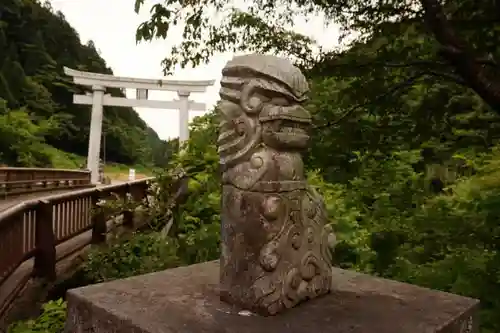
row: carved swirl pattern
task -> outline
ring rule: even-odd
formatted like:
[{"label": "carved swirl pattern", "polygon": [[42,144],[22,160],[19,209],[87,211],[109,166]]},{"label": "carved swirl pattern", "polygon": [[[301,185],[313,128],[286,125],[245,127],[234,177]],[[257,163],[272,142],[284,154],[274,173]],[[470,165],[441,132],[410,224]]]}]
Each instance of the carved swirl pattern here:
[{"label": "carved swirl pattern", "polygon": [[[266,313],[273,314],[292,307],[305,300],[314,298],[330,291],[331,281],[331,254],[324,241],[328,234],[329,228],[325,228],[324,213],[313,193],[305,191],[295,191],[281,195],[279,203],[288,202],[289,209],[281,211],[282,215],[278,219],[282,220],[277,224],[281,226],[279,232],[273,233],[273,237],[261,250],[259,259],[263,272],[253,286],[257,296],[255,300],[259,307],[266,309]],[[268,209],[269,201],[268,197],[263,205]]]},{"label": "carved swirl pattern", "polygon": [[307,82],[301,73],[286,60],[270,56],[250,55],[235,58],[224,68],[221,83],[221,102],[219,106],[221,117],[219,137],[218,141],[223,184],[222,213],[221,299],[265,315],[273,315],[307,300],[328,293],[331,287],[331,246],[335,241],[322,198],[306,184],[301,150],[305,148],[309,138],[307,131],[311,121],[310,115],[301,105],[308,89]]}]

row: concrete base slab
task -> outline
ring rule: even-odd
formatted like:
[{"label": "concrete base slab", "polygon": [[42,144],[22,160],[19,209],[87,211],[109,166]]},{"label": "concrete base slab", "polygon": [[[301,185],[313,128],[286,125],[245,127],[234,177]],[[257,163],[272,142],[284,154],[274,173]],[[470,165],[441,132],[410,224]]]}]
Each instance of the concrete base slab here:
[{"label": "concrete base slab", "polygon": [[251,314],[221,302],[218,295],[219,261],[172,269],[161,272],[75,289],[68,292],[68,316],[65,332],[70,333],[93,332],[97,333],[120,332],[147,333],[281,333],[431,333],[464,333],[477,331],[476,312],[479,304],[477,300],[418,287],[335,268],[333,270],[334,291],[329,295],[307,302],[274,317],[264,317]]}]

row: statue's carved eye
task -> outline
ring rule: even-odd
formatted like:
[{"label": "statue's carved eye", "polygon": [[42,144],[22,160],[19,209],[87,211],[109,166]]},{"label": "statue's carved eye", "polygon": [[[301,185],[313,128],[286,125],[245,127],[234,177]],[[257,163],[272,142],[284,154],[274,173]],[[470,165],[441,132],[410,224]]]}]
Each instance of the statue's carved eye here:
[{"label": "statue's carved eye", "polygon": [[269,101],[269,98],[262,94],[257,91],[253,90],[250,94],[246,95],[246,98],[242,96],[242,105],[244,108],[246,112],[250,112],[252,113],[259,112],[261,109],[262,105],[268,101]]},{"label": "statue's carved eye", "polygon": [[249,100],[248,104],[251,109],[257,109],[262,103],[261,99],[257,96],[252,96]]},{"label": "statue's carved eye", "polygon": [[271,99],[271,97],[267,95],[265,91],[260,90],[256,89],[251,95],[251,99],[257,99],[263,103],[269,102]]}]

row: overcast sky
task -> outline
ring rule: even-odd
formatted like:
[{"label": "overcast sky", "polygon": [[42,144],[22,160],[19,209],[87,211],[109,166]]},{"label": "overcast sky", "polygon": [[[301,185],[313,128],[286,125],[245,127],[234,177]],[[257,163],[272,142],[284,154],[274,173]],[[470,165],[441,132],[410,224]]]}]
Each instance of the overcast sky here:
[{"label": "overcast sky", "polygon": [[[178,43],[180,39],[164,40],[157,40],[151,43],[141,43],[136,46],[135,33],[137,26],[148,18],[149,10],[153,1],[146,0],[147,5],[141,10],[140,14],[134,13],[134,0],[50,0],[53,8],[62,12],[68,21],[79,34],[83,44],[92,39],[101,55],[112,69],[115,75],[142,78],[162,78],[161,62],[171,46]],[[177,70],[171,78],[176,79],[216,80],[216,84],[204,94],[191,94],[191,99],[201,102],[206,102],[209,110],[218,100],[219,79],[221,71],[227,61],[232,58],[232,53],[215,55],[209,64],[192,69]],[[177,110],[146,109],[136,108],[139,114],[158,134],[163,139],[173,138],[179,135],[179,119]],[[308,22],[298,22],[297,30],[314,38],[322,45],[334,46],[338,38],[338,29],[334,27],[325,27],[324,20],[318,17]],[[177,98],[176,93],[152,92],[148,95],[150,99],[168,99]],[[135,91],[127,91],[127,97],[135,98]],[[190,112],[190,118],[200,115],[200,112]]]}]

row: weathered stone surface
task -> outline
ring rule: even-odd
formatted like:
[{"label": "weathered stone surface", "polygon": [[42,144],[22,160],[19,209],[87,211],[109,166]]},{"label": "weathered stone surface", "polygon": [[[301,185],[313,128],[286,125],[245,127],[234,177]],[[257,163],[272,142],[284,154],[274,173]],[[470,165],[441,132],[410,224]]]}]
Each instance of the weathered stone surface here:
[{"label": "weathered stone surface", "polygon": [[334,238],[330,225],[326,225],[327,220],[326,211],[322,198],[307,185],[301,153],[307,147],[311,115],[300,105],[307,100],[308,84],[302,73],[287,60],[268,55],[252,54],[233,58],[222,71],[219,109],[221,117],[220,130],[218,142],[223,185],[222,202],[222,243],[220,291],[223,300],[264,315],[274,315],[303,301],[328,293],[331,282],[331,248]]},{"label": "weathered stone surface", "polygon": [[331,294],[311,301],[276,316],[248,316],[237,308],[219,300],[219,262],[211,262],[90,286],[68,291],[68,318],[65,333],[95,332],[100,333],[129,333],[268,333],[420,333],[466,333],[467,318],[474,318],[479,301],[455,295],[426,289],[334,268]]}]

